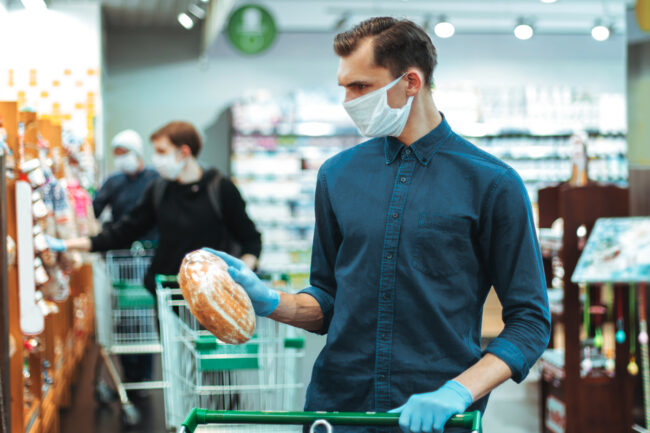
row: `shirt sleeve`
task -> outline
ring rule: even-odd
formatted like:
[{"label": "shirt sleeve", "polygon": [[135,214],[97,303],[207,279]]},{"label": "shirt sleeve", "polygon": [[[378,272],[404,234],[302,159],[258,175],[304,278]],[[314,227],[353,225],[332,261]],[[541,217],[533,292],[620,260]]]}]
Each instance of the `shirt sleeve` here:
[{"label": "shirt sleeve", "polygon": [[335,276],[335,264],[342,237],[331,203],[323,167],[321,167],[318,175],[315,198],[315,229],[313,242],[310,275],[310,286],[299,292],[308,294],[315,298],[320,305],[323,315],[323,326],[315,333],[326,334],[334,312],[334,300],[337,288]]},{"label": "shirt sleeve", "polygon": [[90,238],[91,244],[91,251],[96,252],[106,251],[116,249],[129,248],[132,243],[140,238],[149,230],[156,225],[156,214],[153,202],[153,188],[154,182],[152,182],[143,194],[140,200],[132,210],[118,221],[112,224],[106,225],[99,234]]},{"label": "shirt sleeve", "polygon": [[112,181],[113,177],[109,177],[103,184],[98,191],[93,201],[93,209],[96,219],[100,216],[102,212],[109,203],[113,192]]},{"label": "shirt sleeve", "polygon": [[235,239],[241,243],[242,249],[241,254],[251,254],[257,257],[260,256],[262,246],[261,235],[255,225],[246,212],[246,204],[234,183],[228,179],[224,178],[221,182],[221,192],[223,207],[223,216],[230,233]]},{"label": "shirt sleeve", "polygon": [[488,195],[483,215],[483,228],[481,238],[481,249],[484,256],[484,263],[488,264],[491,281],[503,307],[502,317],[505,324],[504,330],[487,347],[484,353],[491,353],[504,361],[511,369],[513,379],[519,383],[525,378],[529,370],[546,348],[549,342],[551,326],[546,284],[541,255],[536,233],[532,211],[527,192],[522,181],[512,169],[508,168],[493,184]]}]

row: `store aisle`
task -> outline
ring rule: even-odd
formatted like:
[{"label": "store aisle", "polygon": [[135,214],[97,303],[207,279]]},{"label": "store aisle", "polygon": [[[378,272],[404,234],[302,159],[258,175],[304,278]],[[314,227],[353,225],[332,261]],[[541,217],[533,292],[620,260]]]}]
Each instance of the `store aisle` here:
[{"label": "store aisle", "polygon": [[[61,431],[67,433],[119,433],[123,432],[136,433],[166,433],[164,422],[164,406],[162,390],[148,391],[146,396],[139,398],[133,397],[133,402],[140,410],[142,420],[141,424],[131,428],[124,427],[121,422],[121,413],[119,404],[115,402],[108,405],[101,405],[97,403],[94,394],[94,370],[99,354],[99,347],[95,344],[91,344],[85,356],[77,384],[73,387],[71,407],[61,411]],[[154,371],[154,375],[159,375],[160,371]]]}]

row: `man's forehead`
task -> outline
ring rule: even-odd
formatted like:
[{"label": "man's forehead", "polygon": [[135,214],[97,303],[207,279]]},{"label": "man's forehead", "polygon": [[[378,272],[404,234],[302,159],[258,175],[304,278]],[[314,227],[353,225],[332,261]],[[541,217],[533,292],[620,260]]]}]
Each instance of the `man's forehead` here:
[{"label": "man's forehead", "polygon": [[372,42],[370,38],[366,38],[360,42],[353,52],[346,56],[340,58],[337,76],[340,85],[344,86],[354,82],[365,82],[374,80],[378,78],[384,73],[388,72],[387,68],[376,65],[374,61],[374,54],[372,48]]}]

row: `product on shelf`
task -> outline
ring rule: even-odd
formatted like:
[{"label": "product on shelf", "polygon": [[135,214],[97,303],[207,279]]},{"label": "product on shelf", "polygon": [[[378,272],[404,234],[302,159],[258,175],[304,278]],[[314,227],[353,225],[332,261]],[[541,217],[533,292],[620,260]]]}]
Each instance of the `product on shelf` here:
[{"label": "product on shelf", "polygon": [[12,266],[15,264],[16,258],[16,246],[15,242],[11,236],[7,235],[6,239],[7,251],[7,258],[8,266]]}]

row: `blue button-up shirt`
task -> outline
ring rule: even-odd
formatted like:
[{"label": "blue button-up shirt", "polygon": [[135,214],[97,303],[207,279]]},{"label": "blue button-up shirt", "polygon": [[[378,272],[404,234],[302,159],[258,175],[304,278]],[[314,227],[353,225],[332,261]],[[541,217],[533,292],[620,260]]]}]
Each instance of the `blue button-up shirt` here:
[{"label": "blue button-up shirt", "polygon": [[[319,301],[324,317],[321,333],[327,333],[327,343],[316,361],[307,395],[306,410],[385,411],[403,404],[411,394],[433,391],[477,362],[482,356],[480,343],[483,303],[493,285],[503,306],[504,331],[485,349],[507,363],[516,382],[521,381],[549,343],[550,319],[542,262],[529,199],[520,177],[509,166],[455,134],[444,119],[440,125],[408,147],[393,137],[375,138],[330,158],[319,170],[316,191],[316,223],[309,288],[303,290]],[[487,397],[475,402],[471,409],[485,409]]]}]

